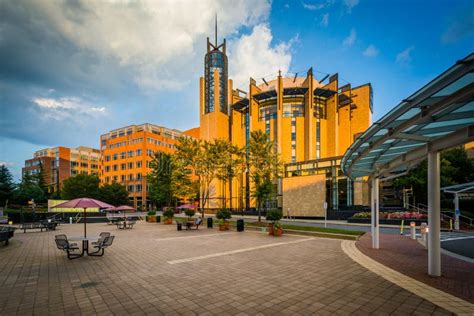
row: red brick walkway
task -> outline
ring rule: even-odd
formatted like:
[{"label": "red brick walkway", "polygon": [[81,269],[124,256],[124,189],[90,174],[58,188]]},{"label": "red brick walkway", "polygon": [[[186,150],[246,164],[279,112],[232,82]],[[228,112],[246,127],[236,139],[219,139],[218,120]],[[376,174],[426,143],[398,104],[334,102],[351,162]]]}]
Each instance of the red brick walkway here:
[{"label": "red brick walkway", "polygon": [[405,236],[380,234],[380,249],[376,250],[371,248],[371,235],[368,233],[361,237],[356,245],[359,250],[366,255],[388,267],[433,287],[451,294],[470,302],[474,304],[474,264],[463,261],[443,254],[441,260],[442,266],[442,277],[430,277],[427,273],[428,265],[427,250],[417,242]]}]

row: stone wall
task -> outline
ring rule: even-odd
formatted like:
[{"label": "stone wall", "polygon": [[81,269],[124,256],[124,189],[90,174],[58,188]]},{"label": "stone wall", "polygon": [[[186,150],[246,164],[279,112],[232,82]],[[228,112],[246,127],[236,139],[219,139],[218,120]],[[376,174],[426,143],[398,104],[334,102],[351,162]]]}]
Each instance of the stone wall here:
[{"label": "stone wall", "polygon": [[320,217],[324,217],[324,204],[326,197],[326,175],[311,175],[309,176],[305,176],[285,178],[284,177],[282,186],[283,192],[283,213],[286,217],[290,207],[290,215],[293,216]]}]

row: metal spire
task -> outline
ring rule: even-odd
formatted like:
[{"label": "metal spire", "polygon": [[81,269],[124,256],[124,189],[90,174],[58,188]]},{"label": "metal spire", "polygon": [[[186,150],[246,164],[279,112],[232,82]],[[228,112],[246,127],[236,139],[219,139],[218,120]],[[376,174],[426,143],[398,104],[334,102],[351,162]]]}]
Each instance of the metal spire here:
[{"label": "metal spire", "polygon": [[217,12],[215,15],[215,47],[217,47]]}]

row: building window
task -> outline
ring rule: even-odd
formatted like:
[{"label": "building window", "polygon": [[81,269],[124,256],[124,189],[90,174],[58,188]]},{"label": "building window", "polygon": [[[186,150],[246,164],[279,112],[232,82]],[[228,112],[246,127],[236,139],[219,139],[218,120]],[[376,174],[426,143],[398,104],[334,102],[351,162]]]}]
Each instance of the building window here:
[{"label": "building window", "polygon": [[130,158],[134,156],[134,151],[128,151],[128,157]]},{"label": "building window", "polygon": [[121,182],[125,182],[126,180],[126,175],[121,175]]},{"label": "building window", "polygon": [[128,169],[133,169],[133,165],[134,163],[133,162],[129,162],[128,165]]},{"label": "building window", "polygon": [[[105,172],[110,172],[110,166],[105,166]],[[107,180],[107,182],[108,182],[108,181]]]},{"label": "building window", "polygon": [[113,171],[118,171],[118,165],[113,165]]},{"label": "building window", "polygon": [[136,156],[141,156],[142,154],[142,153],[141,149],[137,149],[139,150],[136,150]]},{"label": "building window", "polygon": [[142,166],[142,162],[141,161],[137,161],[136,164],[136,168],[141,168]]},{"label": "building window", "polygon": [[118,158],[118,154],[114,154],[113,156],[113,160],[117,160]]},{"label": "building window", "polygon": [[118,177],[116,175],[114,176],[113,177],[113,182],[117,182]]},{"label": "building window", "polygon": [[141,173],[137,173],[136,176],[136,180],[141,180],[142,178],[142,174]]},{"label": "building window", "polygon": [[108,156],[105,156],[105,161],[110,161],[110,155],[106,155]]},{"label": "building window", "polygon": [[126,152],[121,152],[121,159],[125,159],[126,157]]},{"label": "building window", "polygon": [[107,176],[106,178],[105,176],[105,183],[109,183],[110,179],[111,178]]},{"label": "building window", "polygon": [[132,185],[127,185],[127,191],[130,192],[134,192],[134,186]]},{"label": "building window", "polygon": [[141,192],[142,190],[142,186],[143,185],[139,184],[135,186],[135,191],[137,192]]},{"label": "building window", "polygon": [[129,174],[128,176],[128,180],[131,181],[135,180],[134,179],[134,178],[133,174]]},{"label": "building window", "polygon": [[121,166],[121,170],[126,170],[126,163],[122,163]]}]

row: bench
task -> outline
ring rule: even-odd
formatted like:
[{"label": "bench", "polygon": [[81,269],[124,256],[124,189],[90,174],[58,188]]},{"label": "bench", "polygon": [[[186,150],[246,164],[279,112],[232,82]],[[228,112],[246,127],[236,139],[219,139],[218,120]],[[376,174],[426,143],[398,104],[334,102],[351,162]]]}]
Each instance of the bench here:
[{"label": "bench", "polygon": [[66,252],[67,254],[68,259],[72,260],[83,256],[79,253],[74,253],[75,250],[79,250],[79,248],[76,243],[70,243],[67,239],[66,235],[56,235],[55,238],[55,242],[57,246],[57,248]]},{"label": "bench", "polygon": [[40,222],[36,222],[34,223],[24,223],[20,225],[20,229],[22,229],[26,234],[26,230],[35,229],[40,229],[42,233],[43,229],[48,230],[49,225],[44,225],[44,224]]},{"label": "bench", "polygon": [[107,248],[111,246],[114,240],[115,236],[107,236],[109,237],[105,237],[102,241],[100,241],[92,247],[97,248],[97,251],[90,253],[87,254],[90,256],[103,256],[105,248]]},{"label": "bench", "polygon": [[201,224],[202,223],[202,219],[199,217],[192,221],[187,221],[182,223],[186,228],[186,230],[189,230],[193,227],[195,227],[196,230],[198,230],[198,228]]},{"label": "bench", "polygon": [[9,239],[13,237],[15,229],[16,228],[12,227],[0,226],[0,241],[4,241],[4,245],[7,246],[9,243]]}]

